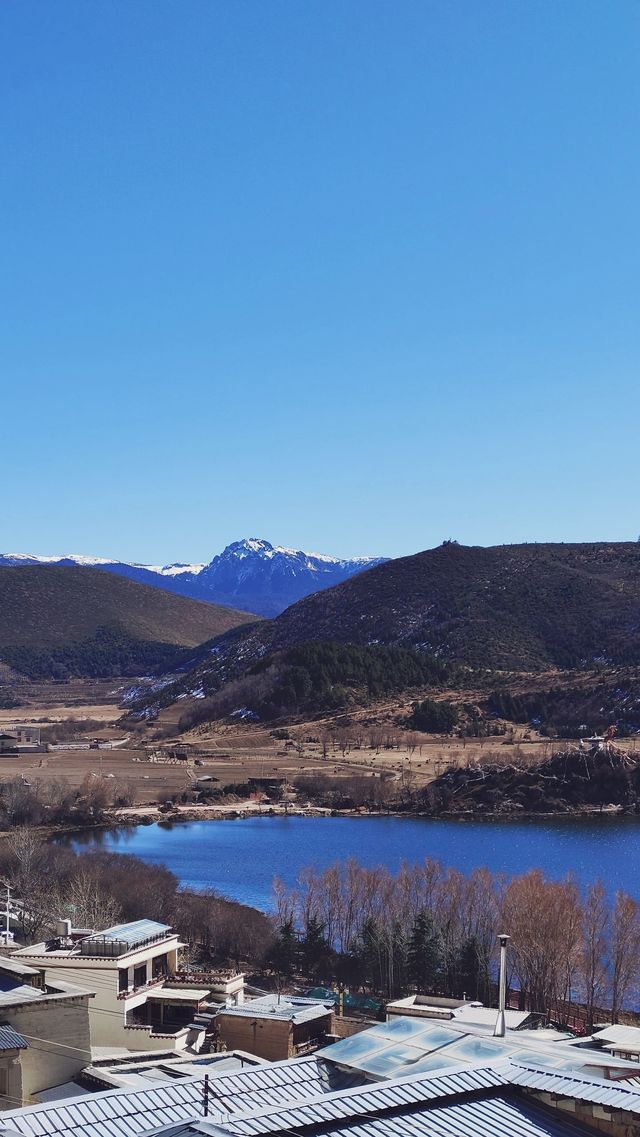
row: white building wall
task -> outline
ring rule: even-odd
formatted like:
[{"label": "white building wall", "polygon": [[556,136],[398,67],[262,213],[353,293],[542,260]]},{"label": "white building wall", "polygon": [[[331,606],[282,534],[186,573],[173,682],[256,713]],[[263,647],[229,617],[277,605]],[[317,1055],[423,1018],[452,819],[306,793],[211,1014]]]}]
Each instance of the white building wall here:
[{"label": "white building wall", "polygon": [[125,1001],[117,999],[118,989],[118,970],[115,959],[111,967],[64,966],[46,967],[46,982],[54,985],[58,981],[68,982],[88,992],[94,992],[94,998],[90,1000],[89,1014],[91,1046],[124,1046],[123,1037],[125,1014]]}]

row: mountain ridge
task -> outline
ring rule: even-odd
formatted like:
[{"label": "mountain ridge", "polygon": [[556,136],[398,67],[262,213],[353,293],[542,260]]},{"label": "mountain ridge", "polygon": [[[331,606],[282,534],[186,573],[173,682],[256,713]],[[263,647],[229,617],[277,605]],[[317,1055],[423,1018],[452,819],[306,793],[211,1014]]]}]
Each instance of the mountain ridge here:
[{"label": "mountain ridge", "polygon": [[18,568],[57,565],[61,567],[90,567],[197,600],[268,617],[276,616],[293,603],[316,591],[333,586],[370,567],[384,562],[385,558],[365,557],[347,559],[274,545],[262,538],[245,538],[228,545],[209,562],[192,564],[176,563],[160,566],[73,554],[51,557],[19,553],[0,553],[0,567]]}]

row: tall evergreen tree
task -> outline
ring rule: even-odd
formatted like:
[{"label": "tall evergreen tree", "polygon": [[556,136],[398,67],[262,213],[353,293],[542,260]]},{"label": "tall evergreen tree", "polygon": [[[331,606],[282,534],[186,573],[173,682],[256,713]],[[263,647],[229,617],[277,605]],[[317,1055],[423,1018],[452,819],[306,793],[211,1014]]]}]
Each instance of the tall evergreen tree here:
[{"label": "tall evergreen tree", "polygon": [[424,991],[431,990],[437,983],[441,973],[443,958],[442,946],[439,934],[429,914],[423,911],[418,916],[412,929],[407,948],[407,972],[409,980],[417,986],[419,990]]},{"label": "tall evergreen tree", "polygon": [[478,941],[476,936],[472,935],[463,940],[456,955],[455,964],[455,982],[456,994],[462,995],[466,994],[467,998],[477,999],[486,997],[484,968],[482,964]]},{"label": "tall evergreen tree", "polygon": [[324,935],[324,926],[316,916],[310,916],[306,928],[300,951],[302,966],[306,975],[317,982],[321,978],[327,978],[332,952],[329,944]]},{"label": "tall evergreen tree", "polygon": [[290,979],[296,968],[299,952],[299,946],[292,919],[288,919],[280,927],[276,938],[268,953],[267,960],[268,964],[281,978]]}]

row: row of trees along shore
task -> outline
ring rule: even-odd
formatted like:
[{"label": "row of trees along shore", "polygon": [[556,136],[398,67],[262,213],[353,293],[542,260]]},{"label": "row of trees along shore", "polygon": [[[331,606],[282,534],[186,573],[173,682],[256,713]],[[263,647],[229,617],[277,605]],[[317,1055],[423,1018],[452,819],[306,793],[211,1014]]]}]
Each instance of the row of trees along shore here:
[{"label": "row of trees along shore", "polygon": [[630,896],[619,891],[611,899],[600,880],[582,891],[571,875],[560,882],[547,879],[538,869],[510,878],[478,868],[466,875],[429,857],[419,864],[404,863],[396,875],[384,867],[366,868],[353,859],[337,863],[321,872],[307,867],[294,889],[277,880],[274,887],[279,933],[270,958],[285,977],[299,968],[317,982],[335,979],[391,997],[407,993],[408,989],[490,1001],[496,972],[496,931],[505,931],[512,937],[509,953],[510,985],[519,989],[524,1007],[546,1014],[553,1007],[583,1006],[589,1028],[600,1008],[609,1008],[613,1023],[635,997],[640,978],[640,905]]},{"label": "row of trees along shore", "polygon": [[48,935],[55,922],[62,917],[70,917],[75,926],[99,929],[118,923],[143,918],[150,918],[174,927],[189,946],[188,956],[193,965],[212,966],[229,963],[260,967],[274,937],[273,920],[257,910],[222,897],[211,891],[198,892],[181,887],[177,877],[164,865],[151,865],[129,854],[102,851],[78,853],[64,844],[45,843],[32,827],[20,827],[13,830],[0,844],[0,879],[11,886],[13,898],[24,903],[17,908],[19,915],[18,935],[21,942],[32,943]]}]

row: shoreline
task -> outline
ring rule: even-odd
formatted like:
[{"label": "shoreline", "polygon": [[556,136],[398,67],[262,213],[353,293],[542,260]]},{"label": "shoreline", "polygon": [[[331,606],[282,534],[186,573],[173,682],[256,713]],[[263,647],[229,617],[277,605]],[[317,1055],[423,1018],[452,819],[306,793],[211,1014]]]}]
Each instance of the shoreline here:
[{"label": "shoreline", "polygon": [[[87,834],[155,825],[168,828],[174,825],[203,821],[233,821],[260,818],[267,820],[275,818],[329,818],[353,820],[362,819],[387,819],[433,821],[446,821],[494,823],[568,821],[592,821],[596,818],[616,819],[623,818],[640,822],[640,817],[617,806],[607,806],[576,810],[540,812],[500,811],[476,813],[472,811],[431,813],[412,811],[381,811],[337,810],[320,807],[286,809],[280,804],[263,809],[213,806],[195,807],[191,805],[178,807],[166,814],[153,807],[132,807],[111,811],[102,821],[82,824],[66,824],[62,826],[33,827],[33,831],[41,834],[45,842],[78,834]],[[12,830],[4,830],[1,835],[7,839]]]}]

